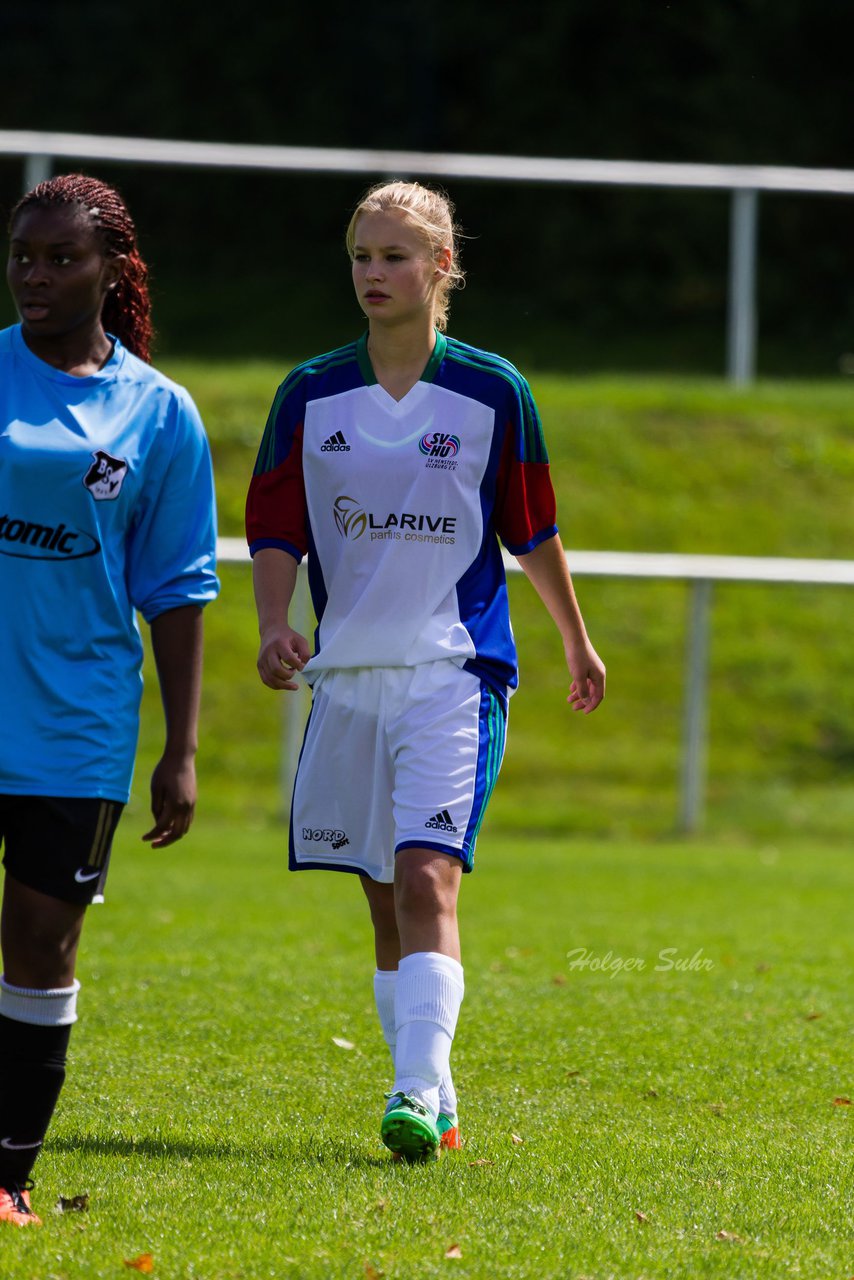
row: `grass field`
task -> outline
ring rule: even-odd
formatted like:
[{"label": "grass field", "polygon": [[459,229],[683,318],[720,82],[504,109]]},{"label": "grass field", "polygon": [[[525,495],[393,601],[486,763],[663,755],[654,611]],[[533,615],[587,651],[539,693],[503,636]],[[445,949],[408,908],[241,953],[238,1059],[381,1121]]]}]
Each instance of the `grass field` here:
[{"label": "grass field", "polygon": [[[202,821],[180,851],[156,854],[134,842],[144,815],[135,805],[125,823],[106,906],[91,913],[72,1075],[39,1172],[35,1201],[47,1220],[42,1232],[4,1232],[0,1269],[5,1280],[92,1279],[130,1274],[122,1264],[148,1253],[161,1280],[259,1280],[263,1277],[592,1277],[845,1277],[851,1273],[852,1177],[850,1155],[850,1068],[851,862],[847,851],[818,845],[736,851],[703,844],[648,845],[509,838],[488,825],[462,902],[467,994],[454,1057],[467,1145],[431,1169],[393,1166],[376,1135],[389,1066],[372,1007],[370,946],[361,895],[349,876],[285,874],[282,833]],[[59,1196],[89,1195],[88,1212],[52,1213]]]},{"label": "grass field", "polygon": [[[255,673],[256,632],[247,567],[222,566],[223,594],[208,612],[198,820],[191,837],[175,850],[156,854],[137,841],[146,824],[145,788],[161,735],[155,680],[147,680],[137,783],[119,836],[106,907],[92,910],[81,959],[81,1021],[72,1041],[72,1069],[38,1174],[34,1203],[47,1220],[43,1231],[2,1233],[1,1280],[90,1280],[136,1274],[123,1264],[150,1256],[156,1280],[427,1280],[434,1276],[609,1280],[840,1278],[854,1275],[850,1046],[854,695],[850,591],[733,585],[715,591],[711,668],[709,792],[705,830],[688,841],[674,834],[687,593],[681,585],[583,579],[577,583],[590,631],[609,668],[609,697],[593,718],[569,715],[556,637],[521,576],[510,583],[523,683],[512,701],[508,755],[461,904],[467,991],[454,1057],[466,1146],[430,1169],[393,1166],[376,1136],[389,1067],[373,1009],[367,916],[350,876],[287,875],[279,767],[283,701],[262,688]],[[765,385],[741,394],[713,382],[541,378],[533,384],[547,427],[565,543],[579,548],[849,557],[854,540],[854,396],[846,385]],[[178,364],[170,371],[196,395],[213,441],[222,534],[240,534],[245,487],[273,389],[287,367]],[[56,1200],[87,1194],[89,1210],[54,1213]]]}]

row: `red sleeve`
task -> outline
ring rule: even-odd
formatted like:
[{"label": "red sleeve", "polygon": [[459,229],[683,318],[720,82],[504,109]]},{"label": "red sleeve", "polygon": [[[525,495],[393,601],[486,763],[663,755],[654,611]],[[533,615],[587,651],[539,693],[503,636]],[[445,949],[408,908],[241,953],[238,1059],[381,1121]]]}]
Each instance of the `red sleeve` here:
[{"label": "red sleeve", "polygon": [[496,481],[495,524],[499,536],[511,554],[520,555],[532,551],[538,544],[557,534],[556,515],[556,503],[548,462],[521,462],[516,455],[512,426],[507,426]]},{"label": "red sleeve", "polygon": [[307,520],[307,509],[302,464],[303,427],[301,422],[294,430],[287,456],[269,471],[257,469],[251,480],[246,505],[246,535],[251,555],[263,547],[277,547],[287,551],[299,560],[308,551]]}]

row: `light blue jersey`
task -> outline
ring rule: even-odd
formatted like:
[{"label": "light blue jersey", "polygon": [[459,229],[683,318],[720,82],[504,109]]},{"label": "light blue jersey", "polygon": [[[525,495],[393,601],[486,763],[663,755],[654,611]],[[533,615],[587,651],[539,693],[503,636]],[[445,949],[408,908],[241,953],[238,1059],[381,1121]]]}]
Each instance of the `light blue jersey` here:
[{"label": "light blue jersey", "polygon": [[188,393],[115,342],[114,355],[99,373],[81,379],[55,369],[32,354],[16,325],[0,332],[0,792],[128,800],[137,741],[143,651],[135,611],[149,622],[168,609],[211,601],[219,591],[215,571],[216,519],[210,451],[199,415]]}]

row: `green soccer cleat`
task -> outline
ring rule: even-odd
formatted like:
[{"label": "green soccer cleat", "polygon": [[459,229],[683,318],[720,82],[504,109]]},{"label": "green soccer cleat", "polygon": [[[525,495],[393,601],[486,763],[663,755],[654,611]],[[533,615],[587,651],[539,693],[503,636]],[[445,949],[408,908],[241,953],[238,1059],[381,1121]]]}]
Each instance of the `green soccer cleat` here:
[{"label": "green soccer cleat", "polygon": [[381,1137],[384,1144],[391,1152],[407,1161],[425,1161],[437,1159],[441,1151],[439,1131],[427,1108],[414,1098],[399,1091],[386,1096],[389,1100],[381,1125]]}]

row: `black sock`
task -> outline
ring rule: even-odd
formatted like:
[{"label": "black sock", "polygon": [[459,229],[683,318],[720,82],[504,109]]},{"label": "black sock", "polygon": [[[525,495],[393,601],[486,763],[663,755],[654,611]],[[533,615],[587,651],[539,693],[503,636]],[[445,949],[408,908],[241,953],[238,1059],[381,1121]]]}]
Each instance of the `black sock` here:
[{"label": "black sock", "polygon": [[0,1186],[25,1183],[29,1178],[48,1128],[65,1078],[66,1059],[71,1025],[44,1026],[25,1023],[0,1015]]}]

